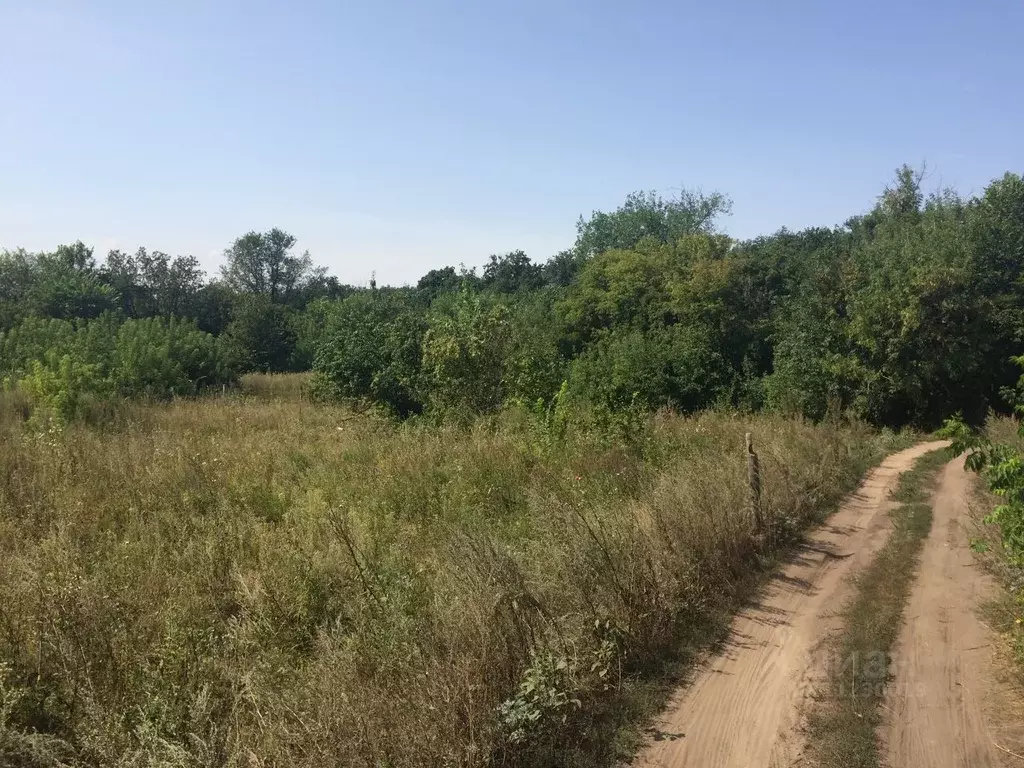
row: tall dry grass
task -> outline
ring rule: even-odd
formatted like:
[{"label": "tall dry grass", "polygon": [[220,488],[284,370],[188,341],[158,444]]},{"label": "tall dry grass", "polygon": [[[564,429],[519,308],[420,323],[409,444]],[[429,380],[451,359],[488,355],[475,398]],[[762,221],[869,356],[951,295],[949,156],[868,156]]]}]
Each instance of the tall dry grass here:
[{"label": "tall dry grass", "polygon": [[128,428],[102,431],[80,425],[44,434],[27,433],[17,417],[0,418],[0,761],[17,765],[256,766],[590,765],[610,761],[629,748],[622,726],[648,714],[673,667],[712,639],[769,556],[747,516],[743,433],[751,430],[761,454],[765,505],[784,536],[820,518],[889,446],[865,429],[811,424],[771,417],[658,417],[630,449],[581,433],[554,444],[525,417],[510,416],[466,430],[383,423],[339,409],[276,399],[232,397],[131,409]]},{"label": "tall dry grass", "polygon": [[241,376],[236,390],[246,395],[272,399],[300,400],[309,398],[313,377],[312,373],[285,373],[269,374],[249,373]]}]

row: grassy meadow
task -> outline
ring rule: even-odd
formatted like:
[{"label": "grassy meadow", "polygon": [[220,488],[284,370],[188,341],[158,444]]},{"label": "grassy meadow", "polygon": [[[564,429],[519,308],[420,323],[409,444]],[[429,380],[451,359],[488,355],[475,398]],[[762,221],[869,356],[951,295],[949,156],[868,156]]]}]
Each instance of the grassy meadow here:
[{"label": "grassy meadow", "polygon": [[464,428],[394,422],[310,402],[299,379],[249,377],[238,393],[152,405],[126,405],[112,428],[79,423],[41,433],[24,427],[17,408],[0,406],[0,764],[24,766],[443,766],[609,764],[635,746],[638,730],[693,654],[718,638],[727,617],[775,556],[754,532],[747,508],[744,432],[751,431],[763,466],[764,503],[781,543],[828,511],[899,438],[858,427],[761,416],[659,414],[636,426],[629,442],[581,429],[556,438],[533,417],[511,411]]}]

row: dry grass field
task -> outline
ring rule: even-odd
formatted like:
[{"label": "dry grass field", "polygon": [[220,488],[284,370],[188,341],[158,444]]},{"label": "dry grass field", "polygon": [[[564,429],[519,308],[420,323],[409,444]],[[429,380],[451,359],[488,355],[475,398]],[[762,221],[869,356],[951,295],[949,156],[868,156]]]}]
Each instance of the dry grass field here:
[{"label": "dry grass field", "polygon": [[253,766],[591,765],[612,760],[631,748],[630,728],[657,707],[673,672],[719,635],[728,616],[774,556],[753,530],[747,509],[744,432],[752,432],[761,457],[765,505],[783,541],[822,517],[899,438],[856,427],[809,423],[768,416],[653,416],[627,444],[581,429],[555,439],[529,417],[512,413],[462,429],[386,421],[307,401],[301,383],[248,381],[240,394],[126,407],[112,428],[77,424],[41,434],[25,428],[15,408],[0,408],[0,758],[12,765]]}]

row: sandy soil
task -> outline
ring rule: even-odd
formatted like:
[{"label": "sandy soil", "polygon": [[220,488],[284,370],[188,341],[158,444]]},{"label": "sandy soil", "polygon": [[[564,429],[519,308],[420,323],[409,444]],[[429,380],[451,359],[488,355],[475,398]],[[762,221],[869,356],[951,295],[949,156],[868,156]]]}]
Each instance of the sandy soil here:
[{"label": "sandy soil", "polygon": [[693,681],[679,690],[652,732],[652,741],[633,764],[644,768],[789,766],[800,763],[802,748],[801,716],[821,674],[823,642],[836,627],[836,613],[853,589],[847,577],[867,565],[884,543],[889,529],[889,492],[900,473],[910,468],[917,457],[946,444],[924,443],[889,457],[867,476],[863,484],[820,529],[816,530],[768,586],[759,601],[735,616],[726,646],[697,670]]},{"label": "sandy soil", "polygon": [[880,733],[888,765],[912,768],[984,768],[1007,765],[1024,766],[1024,760],[1004,751],[1023,752],[1024,727],[1015,698],[1004,682],[1008,676],[1002,672],[990,631],[978,614],[978,610],[995,592],[995,581],[979,566],[970,547],[968,501],[971,480],[959,458],[943,469],[933,502],[934,516],[932,529],[922,551],[920,568],[905,616],[903,629],[893,653],[895,679],[886,689],[886,723]]}]

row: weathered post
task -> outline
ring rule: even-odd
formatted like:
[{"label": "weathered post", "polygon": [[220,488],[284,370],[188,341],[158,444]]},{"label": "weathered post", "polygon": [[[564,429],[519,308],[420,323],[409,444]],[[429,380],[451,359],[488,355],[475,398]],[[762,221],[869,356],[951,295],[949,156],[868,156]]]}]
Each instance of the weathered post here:
[{"label": "weathered post", "polygon": [[756,533],[764,533],[764,523],[761,506],[761,485],[759,459],[753,448],[751,433],[747,432],[745,437],[747,460],[747,464],[750,508],[752,517],[755,523]]}]

